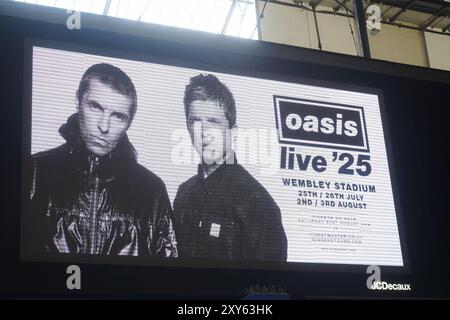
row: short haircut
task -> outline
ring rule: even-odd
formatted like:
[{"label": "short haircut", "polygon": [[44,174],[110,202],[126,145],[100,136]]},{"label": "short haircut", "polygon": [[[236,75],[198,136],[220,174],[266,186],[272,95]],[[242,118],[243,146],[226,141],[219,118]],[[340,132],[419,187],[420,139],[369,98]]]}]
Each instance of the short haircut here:
[{"label": "short haircut", "polygon": [[135,114],[137,107],[137,95],[135,87],[128,75],[119,68],[107,63],[101,63],[93,65],[87,69],[81,78],[77,92],[78,103],[81,104],[84,95],[89,89],[91,79],[98,79],[102,83],[108,86],[117,92],[132,99],[131,108],[130,124]]},{"label": "short haircut", "polygon": [[229,122],[229,127],[231,128],[235,126],[236,122],[236,116],[235,101],[233,95],[226,85],[221,82],[217,77],[211,74],[200,74],[190,79],[190,83],[186,87],[184,97],[184,103],[186,118],[187,120],[192,102],[197,100],[206,101],[210,100],[217,101],[218,105],[224,110],[226,118]]}]

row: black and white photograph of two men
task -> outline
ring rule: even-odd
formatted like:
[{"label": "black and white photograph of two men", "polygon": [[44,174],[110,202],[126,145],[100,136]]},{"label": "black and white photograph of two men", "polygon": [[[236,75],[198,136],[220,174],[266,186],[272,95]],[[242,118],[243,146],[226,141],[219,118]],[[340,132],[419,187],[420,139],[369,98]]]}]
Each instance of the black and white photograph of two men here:
[{"label": "black and white photograph of two men", "polygon": [[32,142],[29,157],[25,161],[25,192],[27,196],[24,208],[23,249],[34,254],[59,253],[122,256],[153,256],[165,258],[206,258],[234,260],[260,260],[287,261],[287,240],[279,207],[266,189],[239,161],[233,142],[239,119],[237,110],[247,108],[238,104],[225,80],[211,73],[177,72],[177,68],[157,65],[142,69],[143,63],[105,58],[35,47],[33,58]]}]

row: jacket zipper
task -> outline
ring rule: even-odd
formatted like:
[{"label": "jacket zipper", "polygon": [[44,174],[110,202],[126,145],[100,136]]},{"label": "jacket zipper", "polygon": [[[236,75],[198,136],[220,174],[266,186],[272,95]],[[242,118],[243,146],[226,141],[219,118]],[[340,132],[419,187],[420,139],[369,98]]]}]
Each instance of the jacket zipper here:
[{"label": "jacket zipper", "polygon": [[[95,179],[94,188],[90,190],[92,192],[90,213],[91,219],[90,223],[91,227],[90,234],[90,254],[97,254],[98,220],[98,214],[97,210],[98,204],[99,177],[95,173]],[[89,174],[91,177],[94,173],[94,166],[97,167],[98,165],[98,157],[95,157],[90,164],[90,170]]]}]

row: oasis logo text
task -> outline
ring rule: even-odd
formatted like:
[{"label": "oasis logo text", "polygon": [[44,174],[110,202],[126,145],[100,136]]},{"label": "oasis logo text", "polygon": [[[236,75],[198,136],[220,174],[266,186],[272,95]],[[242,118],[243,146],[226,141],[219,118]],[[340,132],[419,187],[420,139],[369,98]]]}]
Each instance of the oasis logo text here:
[{"label": "oasis logo text", "polygon": [[362,107],[352,106],[315,101],[298,99],[278,96],[274,96],[274,102],[278,133],[280,143],[302,145],[369,152],[367,133],[365,124],[364,111]]}]

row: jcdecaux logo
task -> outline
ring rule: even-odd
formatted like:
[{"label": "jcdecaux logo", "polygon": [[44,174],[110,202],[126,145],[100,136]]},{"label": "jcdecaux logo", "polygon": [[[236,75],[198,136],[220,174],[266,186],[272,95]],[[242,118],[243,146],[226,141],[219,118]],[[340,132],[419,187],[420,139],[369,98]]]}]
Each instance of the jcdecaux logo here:
[{"label": "jcdecaux logo", "polygon": [[367,269],[366,273],[371,274],[368,278],[366,283],[368,290],[397,291],[411,291],[411,285],[407,283],[403,284],[394,284],[383,281],[381,281],[381,272],[380,267],[375,265],[370,265]]}]

